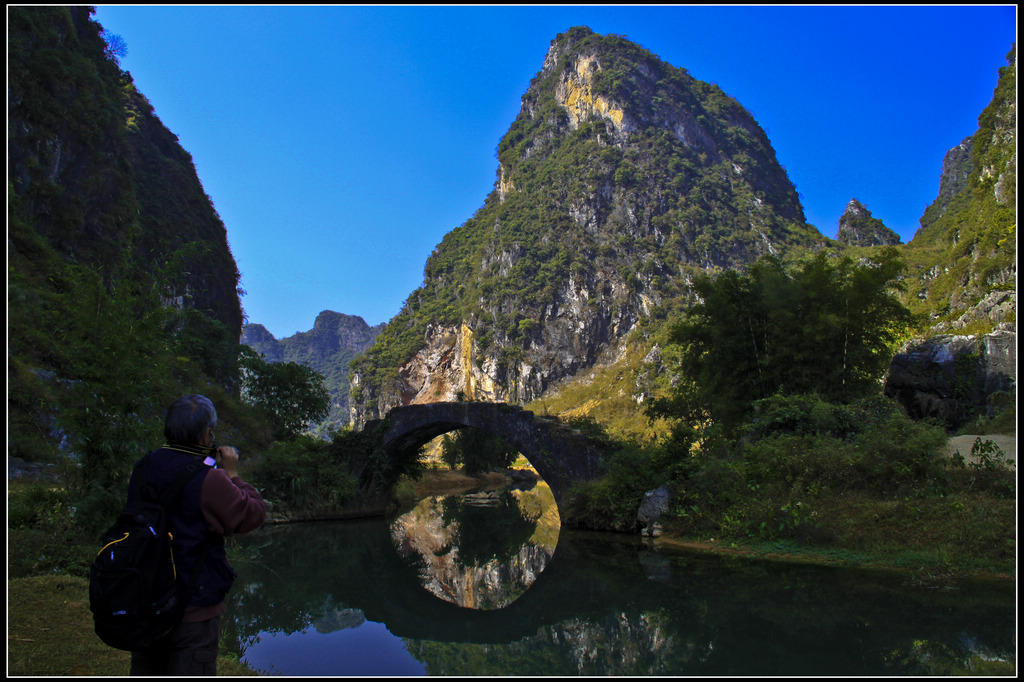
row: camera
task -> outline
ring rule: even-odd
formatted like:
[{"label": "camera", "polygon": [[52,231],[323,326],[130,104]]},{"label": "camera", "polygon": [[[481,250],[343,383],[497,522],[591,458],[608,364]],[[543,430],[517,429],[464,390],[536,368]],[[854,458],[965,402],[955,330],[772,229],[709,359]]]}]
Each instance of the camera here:
[{"label": "camera", "polygon": [[213,468],[217,468],[216,457],[218,450],[219,445],[215,442],[211,442],[209,446],[210,454],[204,458],[204,464],[205,464]]}]

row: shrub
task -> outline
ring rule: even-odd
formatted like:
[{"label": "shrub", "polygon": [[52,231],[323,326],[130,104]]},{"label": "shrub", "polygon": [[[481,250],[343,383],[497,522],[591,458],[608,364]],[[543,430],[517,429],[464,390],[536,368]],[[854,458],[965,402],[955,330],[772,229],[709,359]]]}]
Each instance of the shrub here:
[{"label": "shrub", "polygon": [[885,421],[863,431],[850,444],[852,448],[851,458],[853,467],[863,486],[877,492],[891,492],[901,487],[928,487],[945,478],[943,467],[943,457],[948,438],[940,427],[925,422],[915,422],[898,412],[893,412]]},{"label": "shrub", "polygon": [[679,531],[700,535],[715,534],[736,524],[737,520],[734,507],[751,493],[741,463],[715,458],[709,458],[694,465],[685,480],[677,480],[674,486],[676,493],[672,499],[672,514]]},{"label": "shrub", "polygon": [[658,468],[652,465],[651,454],[637,447],[626,446],[607,456],[606,463],[606,475],[598,480],[573,486],[560,510],[563,522],[569,525],[598,529],[625,531],[632,530],[636,524],[636,515],[644,493],[660,485]]},{"label": "shrub", "polygon": [[34,482],[17,485],[9,485],[8,502],[8,527],[25,527],[37,525],[44,525],[58,517],[66,516],[65,496],[53,487]]},{"label": "shrub", "polygon": [[1013,497],[1015,493],[1015,470],[1010,469],[1015,465],[1015,460],[1009,459],[1004,451],[992,441],[987,439],[977,438],[972,447],[969,460],[964,458],[961,453],[956,452],[952,460],[954,468],[959,470],[957,477],[966,489],[989,492],[999,497]]},{"label": "shrub", "polygon": [[326,513],[339,510],[356,492],[356,481],[329,452],[324,442],[312,437],[304,436],[292,441],[281,441],[274,443],[262,457],[252,465],[251,474],[252,481],[263,493],[265,497],[280,503],[288,510],[312,513]]}]

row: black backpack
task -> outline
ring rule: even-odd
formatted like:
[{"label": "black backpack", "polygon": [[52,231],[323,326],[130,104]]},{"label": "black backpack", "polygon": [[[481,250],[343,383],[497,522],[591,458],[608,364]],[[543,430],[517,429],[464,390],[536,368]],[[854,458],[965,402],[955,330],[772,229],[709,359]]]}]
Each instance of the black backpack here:
[{"label": "black backpack", "polygon": [[143,651],[181,622],[193,583],[205,562],[205,550],[188,580],[177,573],[165,510],[179,497],[186,484],[206,466],[197,458],[181,470],[158,498],[152,486],[147,484],[146,471],[149,460],[147,455],[137,469],[137,495],[128,503],[116,522],[103,536],[102,546],[91,566],[89,593],[96,633],[104,643],[115,648],[130,651]]}]

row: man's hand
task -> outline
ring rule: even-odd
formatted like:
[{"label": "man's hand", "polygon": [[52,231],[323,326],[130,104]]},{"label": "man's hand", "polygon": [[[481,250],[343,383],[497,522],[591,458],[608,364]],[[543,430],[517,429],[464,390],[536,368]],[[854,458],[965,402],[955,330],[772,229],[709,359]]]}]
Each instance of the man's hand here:
[{"label": "man's hand", "polygon": [[216,463],[218,467],[224,471],[231,479],[237,476],[237,467],[239,455],[237,451],[234,447],[226,446],[222,446],[217,449]]}]

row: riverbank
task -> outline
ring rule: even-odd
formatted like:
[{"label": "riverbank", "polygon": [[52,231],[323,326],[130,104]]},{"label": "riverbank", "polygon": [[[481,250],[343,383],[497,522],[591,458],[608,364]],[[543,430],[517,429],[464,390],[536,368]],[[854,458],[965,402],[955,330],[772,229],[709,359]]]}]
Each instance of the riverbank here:
[{"label": "riverbank", "polygon": [[925,563],[915,566],[908,566],[904,561],[865,554],[850,550],[803,547],[781,543],[754,543],[748,544],[725,541],[689,539],[670,535],[663,535],[646,541],[658,549],[693,551],[719,555],[728,555],[759,560],[804,564],[831,565],[839,567],[896,571],[906,574],[912,583],[937,587],[947,586],[956,580],[963,578],[1011,582],[1016,580],[1016,573],[991,571],[987,570],[961,571],[951,570],[947,567]]},{"label": "riverbank", "polygon": [[[958,556],[954,541],[942,548],[939,532],[933,529],[924,536],[927,541],[912,537],[900,543],[900,534],[912,525],[922,523],[922,517],[930,516],[940,520],[966,514],[983,504],[971,505],[969,501],[956,500],[945,506],[938,500],[898,500],[874,504],[867,500],[831,504],[833,514],[839,506],[855,520],[859,517],[863,522],[847,524],[861,529],[860,536],[831,546],[815,546],[783,541],[761,542],[748,539],[694,538],[672,532],[671,521],[661,536],[647,541],[657,547],[750,557],[764,560],[824,564],[851,567],[888,569],[907,572],[923,583],[941,585],[957,577],[967,577],[1007,581],[1016,580],[1016,563],[1004,570],[975,563],[976,556]],[[1016,434],[955,435],[949,439],[947,450],[952,459],[959,453],[967,465],[984,466],[983,458],[970,452],[978,439],[994,443],[1005,456],[1002,461],[1011,471],[1016,472]],[[1015,529],[1016,500],[1007,500],[1005,505],[998,501],[988,501],[990,508],[978,515],[985,519],[973,529],[965,522],[958,531],[964,538],[986,532],[985,520],[991,527],[1000,514],[993,512],[994,506],[1006,507],[1007,522]],[[887,547],[872,546],[864,537],[879,520],[883,516],[887,522],[884,532],[891,539]],[[1015,547],[1016,532],[1011,541]]]},{"label": "riverbank", "polygon": [[[54,676],[93,676],[108,677],[129,675],[130,653],[106,646],[95,634],[89,608],[88,581],[85,577],[66,575],[43,575],[8,580],[7,675],[12,676],[41,677]],[[222,654],[217,661],[218,676],[251,676],[257,674],[234,657]]]}]

